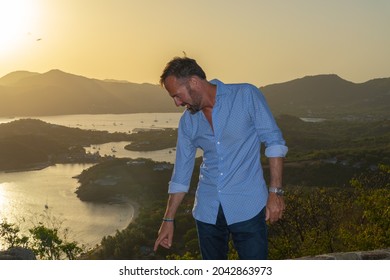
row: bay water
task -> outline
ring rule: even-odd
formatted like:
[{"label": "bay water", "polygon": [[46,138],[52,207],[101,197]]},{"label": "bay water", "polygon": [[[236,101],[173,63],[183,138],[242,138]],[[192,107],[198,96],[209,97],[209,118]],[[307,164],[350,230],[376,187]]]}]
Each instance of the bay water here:
[{"label": "bay water", "polygon": [[[104,236],[115,234],[116,230],[120,230],[126,227],[134,217],[135,208],[131,201],[124,198],[122,203],[115,204],[83,202],[77,198],[75,191],[79,185],[77,179],[73,177],[80,174],[83,170],[92,166],[91,164],[59,164],[40,170],[5,173],[0,173],[0,220],[6,219],[8,223],[14,223],[18,225],[24,230],[33,226],[44,216],[54,217],[60,223],[62,229],[69,228],[68,239],[85,245],[88,249],[98,245]],[[91,115],[75,115],[32,117],[49,123],[84,129],[103,130],[111,132],[131,132],[136,128],[143,129],[177,127],[181,113],[157,113],[155,114]],[[102,155],[113,155],[121,157],[137,158],[141,157],[148,158],[158,161],[165,161],[173,163],[175,154],[174,149],[167,149],[150,152],[134,152],[125,150],[124,146],[129,142],[116,142],[88,147],[87,151],[94,152],[98,151]],[[2,118],[0,123],[9,122],[19,118],[8,119]]]}]

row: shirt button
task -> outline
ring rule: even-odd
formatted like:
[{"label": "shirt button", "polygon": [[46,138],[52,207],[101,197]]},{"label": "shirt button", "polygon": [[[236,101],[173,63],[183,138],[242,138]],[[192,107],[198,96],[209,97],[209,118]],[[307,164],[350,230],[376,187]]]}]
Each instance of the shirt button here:
[{"label": "shirt button", "polygon": [[223,174],[224,173],[220,173],[221,177]]},{"label": "shirt button", "polygon": [[219,145],[220,143],[218,140],[217,144]]}]

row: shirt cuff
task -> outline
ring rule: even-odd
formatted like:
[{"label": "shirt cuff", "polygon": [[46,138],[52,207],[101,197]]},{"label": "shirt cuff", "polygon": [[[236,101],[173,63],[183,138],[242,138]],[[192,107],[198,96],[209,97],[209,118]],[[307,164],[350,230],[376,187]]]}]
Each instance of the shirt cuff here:
[{"label": "shirt cuff", "polygon": [[169,184],[168,192],[169,194],[174,193],[184,192],[187,193],[189,189],[189,186],[188,186],[181,184],[170,181]]},{"label": "shirt cuff", "polygon": [[265,153],[266,157],[285,157],[286,153],[287,155],[288,150],[287,146],[281,145],[274,145],[269,147],[268,146],[265,150]]}]

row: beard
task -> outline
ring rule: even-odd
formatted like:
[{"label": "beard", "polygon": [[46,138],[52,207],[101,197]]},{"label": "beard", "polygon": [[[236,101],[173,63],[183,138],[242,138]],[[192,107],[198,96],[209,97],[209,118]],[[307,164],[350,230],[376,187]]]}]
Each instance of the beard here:
[{"label": "beard", "polygon": [[191,88],[188,84],[187,87],[186,85],[189,94],[192,100],[192,103],[194,104],[186,104],[186,107],[188,111],[192,114],[195,114],[201,110],[200,104],[201,102],[200,95],[198,94],[193,90]]},{"label": "beard", "polygon": [[186,108],[191,114],[195,114],[200,111],[200,110],[199,106],[189,105],[187,105]]}]

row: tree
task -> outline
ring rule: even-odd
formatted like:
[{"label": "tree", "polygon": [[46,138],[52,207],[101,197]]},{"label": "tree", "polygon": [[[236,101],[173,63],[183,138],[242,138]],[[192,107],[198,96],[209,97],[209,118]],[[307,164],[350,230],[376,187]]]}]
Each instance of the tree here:
[{"label": "tree", "polygon": [[39,259],[48,259],[52,260],[65,258],[70,259],[74,259],[79,255],[85,251],[82,246],[80,247],[77,242],[68,242],[67,237],[68,229],[61,230],[61,223],[47,211],[45,210],[44,214],[39,216],[41,220],[28,230],[29,235],[22,234],[19,227],[4,220],[0,225],[0,240],[7,249],[15,247],[21,247],[31,249]]},{"label": "tree", "polygon": [[41,224],[36,226],[29,230],[32,236],[33,241],[32,246],[33,251],[38,255],[40,259],[50,259],[52,260],[59,259],[61,254],[61,247],[62,241],[58,235],[58,229],[50,229]]},{"label": "tree", "polygon": [[358,213],[358,219],[347,224],[343,231],[344,242],[349,244],[353,250],[371,250],[381,248],[388,248],[390,245],[390,165],[379,165],[377,170],[364,172],[350,181],[351,185],[354,188],[355,206]]},{"label": "tree", "polygon": [[4,240],[5,241],[5,245],[9,248],[17,247],[21,247],[26,248],[28,243],[28,237],[20,233],[20,228],[14,224],[9,223],[5,220],[3,220],[3,221],[0,225],[0,238]]},{"label": "tree", "polygon": [[390,166],[381,164],[378,169],[363,172],[351,180],[350,185],[342,188],[320,187],[289,187],[286,197],[287,208],[283,219],[270,227],[269,239],[270,243],[270,259],[278,259],[295,258],[305,256],[344,251],[371,250],[390,247]]}]

